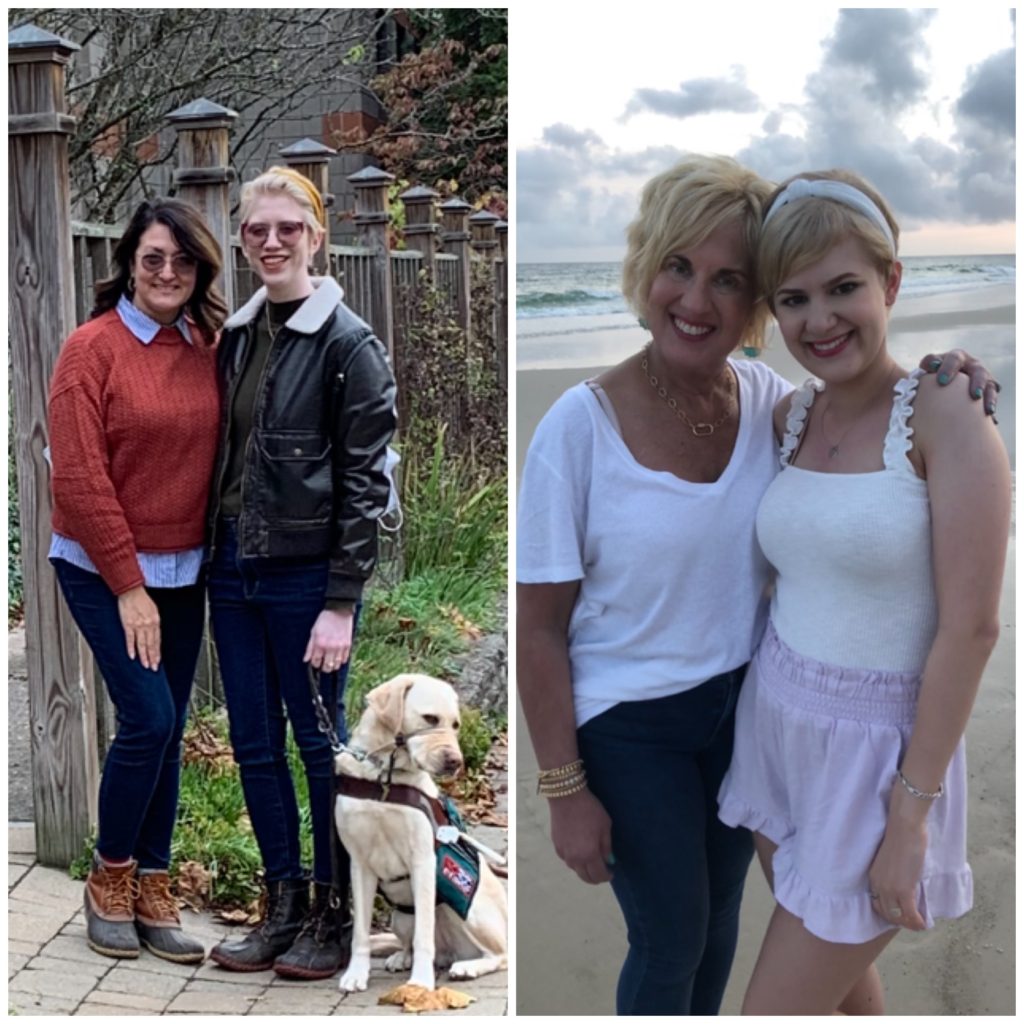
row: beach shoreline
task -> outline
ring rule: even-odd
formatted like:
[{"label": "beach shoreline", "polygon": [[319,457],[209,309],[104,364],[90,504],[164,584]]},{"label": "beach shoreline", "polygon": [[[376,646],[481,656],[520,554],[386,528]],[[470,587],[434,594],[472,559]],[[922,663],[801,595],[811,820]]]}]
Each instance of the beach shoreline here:
[{"label": "beach shoreline", "polygon": [[[901,1015],[1015,1014],[1015,780],[1014,761],[1015,543],[1012,526],[1000,607],[1000,638],[984,674],[967,733],[968,770],[970,790],[968,852],[975,879],[975,906],[963,919],[942,922],[925,933],[901,933],[879,959],[889,1013]],[[549,841],[547,805],[536,794],[536,763],[518,702],[515,723],[516,772],[517,1012],[526,1015],[612,1015],[617,975],[626,949],[624,927],[609,886],[585,886],[556,858]],[[1000,430],[1013,462],[1015,415],[1014,289],[1008,285],[975,291],[913,297],[896,307],[889,332],[893,357],[909,369],[928,353],[963,346],[985,363],[1002,384],[999,407]],[[517,477],[536,423],[556,398],[573,384],[596,374],[615,360],[587,360],[574,350],[572,365],[519,368],[515,385]],[[739,947],[721,1013],[737,1014],[774,902],[755,861],[748,880],[741,917]],[[622,350],[621,359],[644,344],[644,333],[635,327],[628,336],[601,340],[598,331],[581,336],[594,353]],[[761,358],[795,385],[808,376],[776,339]],[[525,322],[536,331],[538,319]]]}]

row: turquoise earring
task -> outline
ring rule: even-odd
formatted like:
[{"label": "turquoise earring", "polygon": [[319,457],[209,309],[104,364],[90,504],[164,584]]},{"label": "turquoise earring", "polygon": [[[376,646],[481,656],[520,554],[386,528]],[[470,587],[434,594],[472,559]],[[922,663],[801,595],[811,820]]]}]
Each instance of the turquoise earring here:
[{"label": "turquoise earring", "polygon": [[742,349],[743,354],[748,358],[754,359],[759,356],[759,349],[745,345]]}]

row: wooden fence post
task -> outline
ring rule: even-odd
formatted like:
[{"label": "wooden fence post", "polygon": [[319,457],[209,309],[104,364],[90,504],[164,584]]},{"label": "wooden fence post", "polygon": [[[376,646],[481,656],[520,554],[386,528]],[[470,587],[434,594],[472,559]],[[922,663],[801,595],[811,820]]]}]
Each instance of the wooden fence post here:
[{"label": "wooden fence post", "polygon": [[238,116],[236,112],[201,97],[165,116],[178,135],[178,167],[173,176],[179,197],[199,210],[222,249],[224,266],[219,282],[230,309],[235,309],[234,264],[231,237],[229,186],[235,175],[229,164],[229,141],[231,125]]},{"label": "wooden fence post", "polygon": [[500,218],[486,210],[481,210],[469,217],[472,239],[471,244],[473,251],[489,261],[494,260],[497,254],[498,242],[495,229]]},{"label": "wooden fence post", "polygon": [[471,236],[468,224],[468,219],[472,206],[461,198],[455,197],[442,204],[440,208],[442,216],[442,229],[441,238],[443,251],[458,257],[458,283],[456,305],[456,318],[459,324],[467,333],[467,340],[471,326],[470,306],[471,298],[471,276],[469,243]]},{"label": "wooden fence post", "polygon": [[436,200],[440,197],[438,192],[426,186],[416,186],[406,191],[400,196],[405,208],[405,228],[403,234],[409,248],[422,252],[422,266],[429,282],[433,284],[436,279],[436,256],[439,240],[438,235],[439,227],[436,221]]},{"label": "wooden fence post", "polygon": [[[231,232],[229,191],[234,172],[229,165],[230,127],[238,115],[234,111],[206,99],[200,98],[168,114],[166,119],[178,134],[177,168],[173,178],[178,196],[198,209],[222,250],[223,270],[218,280],[230,310],[236,308],[235,269]],[[207,611],[204,639],[196,671],[196,689],[210,701],[223,703],[223,686],[219,675]]]},{"label": "wooden fence post", "polygon": [[506,221],[499,221],[495,226],[497,236],[499,257],[495,264],[495,286],[496,292],[495,315],[496,322],[495,326],[496,360],[498,384],[507,395],[508,387],[507,371],[508,359],[508,254],[507,248],[508,238],[508,225]]},{"label": "wooden fence post", "polygon": [[328,211],[335,198],[328,192],[329,182],[329,162],[331,157],[335,156],[337,151],[313,139],[305,138],[290,146],[280,149],[280,154],[284,159],[287,166],[308,178],[319,191],[324,201],[325,213],[325,234],[324,241],[319,251],[313,256],[313,268],[318,275],[329,275],[329,248],[331,240],[330,223]]},{"label": "wooden fence post", "polygon": [[48,439],[46,403],[49,382],[60,345],[76,325],[69,189],[68,137],[76,123],[65,111],[65,68],[77,45],[28,24],[9,32],[9,318],[15,412],[15,450],[18,471],[35,830],[37,856],[44,865],[65,866],[78,856],[97,815],[98,773],[97,734],[92,659],[60,597],[53,571],[47,561],[52,507],[44,451]]},{"label": "wooden fence post", "polygon": [[356,214],[354,219],[360,245],[371,250],[373,254],[374,267],[371,277],[370,293],[366,318],[377,336],[384,344],[394,367],[394,323],[392,303],[392,274],[387,235],[388,219],[388,189],[395,176],[376,167],[370,166],[347,177],[355,189]]}]

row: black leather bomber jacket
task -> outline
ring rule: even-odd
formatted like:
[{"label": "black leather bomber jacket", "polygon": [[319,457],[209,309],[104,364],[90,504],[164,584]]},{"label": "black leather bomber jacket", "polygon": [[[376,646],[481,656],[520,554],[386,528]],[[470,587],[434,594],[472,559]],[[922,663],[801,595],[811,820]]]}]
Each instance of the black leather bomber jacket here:
[{"label": "black leather bomber jacket", "polygon": [[[384,471],[387,445],[395,428],[395,384],[384,347],[367,324],[342,303],[342,288],[331,278],[314,279],[316,290],[280,329],[272,344],[254,404],[252,432],[246,443],[238,533],[242,558],[329,558],[328,599],[358,600],[377,558],[377,521],[387,506],[389,484]],[[254,326],[267,298],[263,288],[226,321],[217,354],[223,392],[221,438],[209,512],[209,537],[214,538],[220,491],[228,454],[227,433],[238,378],[253,339]]]}]

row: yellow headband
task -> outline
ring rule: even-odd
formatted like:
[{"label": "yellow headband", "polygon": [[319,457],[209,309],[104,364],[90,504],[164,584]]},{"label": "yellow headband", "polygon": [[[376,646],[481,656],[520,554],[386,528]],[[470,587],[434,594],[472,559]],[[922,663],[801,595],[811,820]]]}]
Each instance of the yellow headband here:
[{"label": "yellow headband", "polygon": [[308,178],[291,168],[282,166],[272,166],[266,173],[273,173],[285,176],[294,183],[302,188],[307,195],[309,199],[318,222],[322,227],[325,222],[325,211],[322,197],[318,190]]}]

